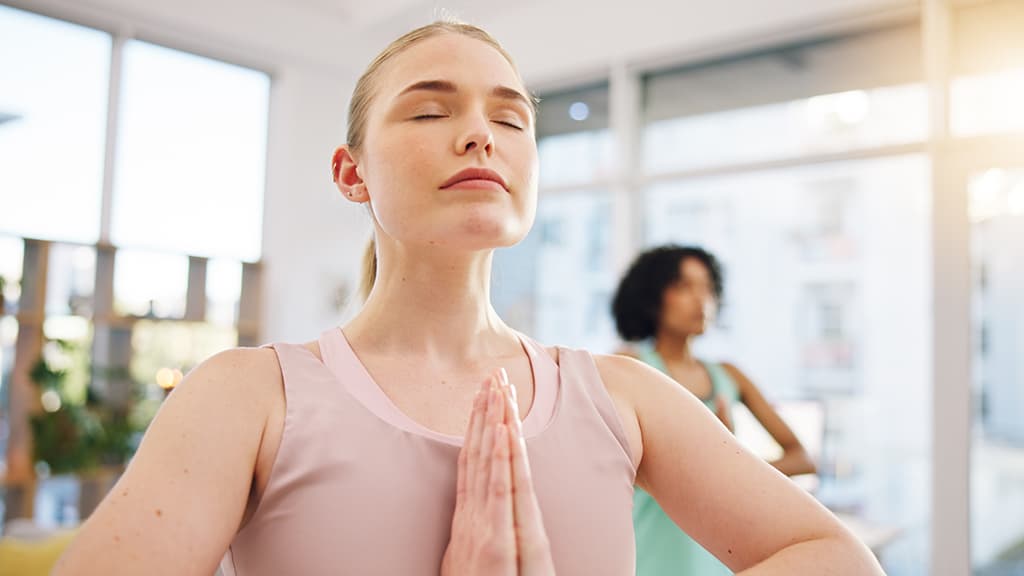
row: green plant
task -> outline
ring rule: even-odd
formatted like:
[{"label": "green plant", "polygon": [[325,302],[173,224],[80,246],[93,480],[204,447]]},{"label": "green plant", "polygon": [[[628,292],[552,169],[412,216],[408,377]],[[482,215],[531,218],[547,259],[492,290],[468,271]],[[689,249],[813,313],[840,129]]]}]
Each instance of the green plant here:
[{"label": "green plant", "polygon": [[31,370],[30,377],[40,392],[43,410],[31,417],[31,427],[33,432],[35,461],[46,463],[52,474],[83,472],[103,466],[125,464],[134,452],[137,438],[149,423],[134,418],[130,409],[118,409],[107,405],[90,387],[86,387],[84,395],[75,393],[68,385],[68,369],[57,367],[73,356],[81,356],[75,344],[63,341],[54,341],[46,346],[46,351]]}]

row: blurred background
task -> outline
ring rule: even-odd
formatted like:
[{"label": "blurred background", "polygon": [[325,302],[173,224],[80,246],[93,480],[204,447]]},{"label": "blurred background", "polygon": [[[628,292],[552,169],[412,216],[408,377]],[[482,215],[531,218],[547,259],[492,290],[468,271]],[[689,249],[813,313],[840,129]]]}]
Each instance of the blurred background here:
[{"label": "blurred background", "polygon": [[[166,393],[200,360],[230,346],[308,340],[355,312],[359,257],[371,226],[364,212],[344,201],[329,182],[329,154],[344,141],[347,99],[365,64],[395,36],[438,17],[456,16],[490,30],[515,57],[529,87],[541,98],[538,132],[541,195],[537,221],[526,241],[495,256],[494,303],[510,324],[542,341],[609,352],[617,346],[608,303],[620,274],[639,249],[666,242],[701,244],[722,258],[727,281],[722,315],[697,352],[738,362],[772,400],[817,460],[819,475],[799,481],[867,541],[891,575],[1024,575],[1024,0],[770,0],[587,2],[580,0],[521,1],[183,0],[5,0],[0,6],[0,483],[5,539],[74,526],[86,517],[116,479]],[[776,449],[744,416],[737,423],[739,437],[766,457]]]}]

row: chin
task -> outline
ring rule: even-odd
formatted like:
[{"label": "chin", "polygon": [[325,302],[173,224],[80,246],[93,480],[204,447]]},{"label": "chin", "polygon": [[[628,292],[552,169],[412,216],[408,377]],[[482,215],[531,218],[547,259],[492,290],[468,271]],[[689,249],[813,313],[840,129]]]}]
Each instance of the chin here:
[{"label": "chin", "polygon": [[485,211],[480,211],[466,216],[461,222],[448,228],[448,232],[458,230],[464,244],[481,248],[494,248],[511,246],[520,242],[529,231],[529,226],[519,218],[505,214],[489,214]]}]

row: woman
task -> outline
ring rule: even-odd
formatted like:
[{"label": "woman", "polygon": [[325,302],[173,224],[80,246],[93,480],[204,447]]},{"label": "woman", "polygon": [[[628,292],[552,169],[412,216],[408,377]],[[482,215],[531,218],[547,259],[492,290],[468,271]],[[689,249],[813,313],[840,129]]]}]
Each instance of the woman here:
[{"label": "woman", "polygon": [[740,447],[703,407],[657,371],[631,359],[542,346],[506,326],[489,305],[489,279],[493,249],[520,242],[533,222],[537,198],[537,158],[533,103],[508,55],[481,29],[461,24],[435,23],[400,37],[375,59],[358,82],[350,106],[348,142],[333,154],[332,173],[345,199],[367,205],[374,221],[377,249],[376,283],[357,317],[307,344],[230,351],[215,356],[194,370],[166,402],[125,475],[85,525],[56,572],[60,574],[211,573],[219,561],[227,574],[627,574],[634,570],[631,510],[634,479],[658,497],[681,526],[737,569],[759,574],[815,572],[824,564],[837,574],[878,574],[869,552],[824,509]]},{"label": "woman", "polygon": [[[731,364],[704,361],[695,357],[692,351],[693,340],[703,334],[715,317],[724,289],[721,268],[715,256],[700,248],[669,245],[649,250],[638,256],[620,282],[613,300],[612,310],[618,332],[625,341],[635,343],[619,352],[645,362],[678,382],[714,412],[726,427],[732,430],[731,407],[738,402],[743,403],[783,450],[783,455],[770,464],[787,476],[815,472],[815,465],[795,435],[747,376]],[[637,572],[639,576],[677,574],[708,576],[733,574],[729,568],[678,529],[650,494],[638,487],[634,495],[634,521],[637,544]]]}]

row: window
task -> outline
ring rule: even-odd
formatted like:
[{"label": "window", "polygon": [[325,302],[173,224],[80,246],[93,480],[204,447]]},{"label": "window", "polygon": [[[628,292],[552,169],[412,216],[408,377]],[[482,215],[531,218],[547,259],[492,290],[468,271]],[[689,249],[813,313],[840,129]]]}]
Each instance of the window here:
[{"label": "window", "polygon": [[1024,169],[993,168],[974,174],[969,183],[971,228],[973,349],[973,413],[971,480],[971,537],[973,566],[981,573],[994,569],[1000,558],[1008,563],[1024,538],[1024,425],[1020,417],[1024,409],[1024,308],[1020,296],[1024,291]]},{"label": "window", "polygon": [[[695,342],[698,356],[735,362],[780,406],[803,406],[792,414],[816,454],[820,474],[817,482],[805,483],[826,506],[899,535],[884,547],[883,561],[888,574],[919,575],[928,558],[929,495],[920,482],[930,471],[930,257],[930,164],[922,146],[928,139],[927,92],[921,73],[920,35],[916,26],[896,26],[848,36],[824,39],[648,75],[644,81],[643,169],[649,182],[643,194],[646,245],[676,243],[701,245],[716,254],[724,266],[726,291],[718,325]],[[764,439],[748,421],[737,434],[765,456]],[[719,176],[698,176],[710,168]]]},{"label": "window", "polygon": [[540,190],[536,220],[530,234],[518,246],[496,252],[494,266],[493,302],[497,310],[509,324],[543,342],[582,347],[600,351],[610,350],[615,343],[608,305],[615,286],[611,263],[610,239],[612,202],[603,185],[611,165],[612,143],[608,123],[608,91],[606,83],[564,93],[542,96],[538,116],[538,148],[540,163]]},{"label": "window", "polygon": [[1024,34],[1024,5],[1015,0],[996,0],[987,2],[969,3],[957,7],[954,20],[952,72],[954,76],[950,88],[950,130],[956,136],[972,136],[1019,131],[1024,131],[1024,111],[1020,104],[1024,99]]},{"label": "window", "polygon": [[648,174],[670,173],[718,166],[751,163],[920,142],[927,137],[927,93],[921,77],[920,36],[916,26],[901,26],[844,37],[828,38],[676,69],[653,72],[644,79],[643,169]]},{"label": "window", "polygon": [[[11,371],[29,371],[31,366],[14,366],[14,360],[35,364],[39,355],[66,372],[60,391],[43,399],[54,412],[99,398],[114,435],[127,433],[125,417],[134,420],[139,408],[150,416],[164,394],[156,386],[217,351],[257,337],[259,320],[248,305],[240,319],[244,266],[247,289],[258,295],[270,79],[263,73],[132,39],[115,42],[108,33],[0,6],[0,154],[4,167],[0,176],[0,442],[1,475],[14,484],[33,481],[27,474],[34,464],[26,445],[8,447],[8,442],[26,442],[32,433],[26,426],[11,434],[9,408],[31,406],[35,390],[10,386]],[[54,480],[40,483],[34,520],[41,525],[79,520],[71,483]],[[111,110],[109,88],[119,86],[118,109]],[[54,417],[84,423],[70,409]],[[111,77],[111,61],[120,60],[117,79]],[[106,134],[108,123],[117,126],[117,135]],[[6,511],[15,517],[28,511]],[[122,458],[127,452],[103,456]]]},{"label": "window", "polygon": [[111,39],[106,33],[6,7],[0,6],[0,146],[3,168],[0,172],[0,232],[27,237],[90,243],[98,240],[99,232],[105,146]]},{"label": "window", "polygon": [[224,256],[249,261],[258,260],[261,252],[262,220],[269,83],[266,74],[133,40],[124,47],[124,80],[114,195],[112,238],[115,245],[178,252],[201,256]]},{"label": "window", "polygon": [[608,90],[607,85],[600,85],[542,97],[539,105],[537,133],[540,164],[540,184],[542,189],[556,186],[577,185],[601,180],[610,176],[608,171],[612,163],[612,141],[609,131]]}]

